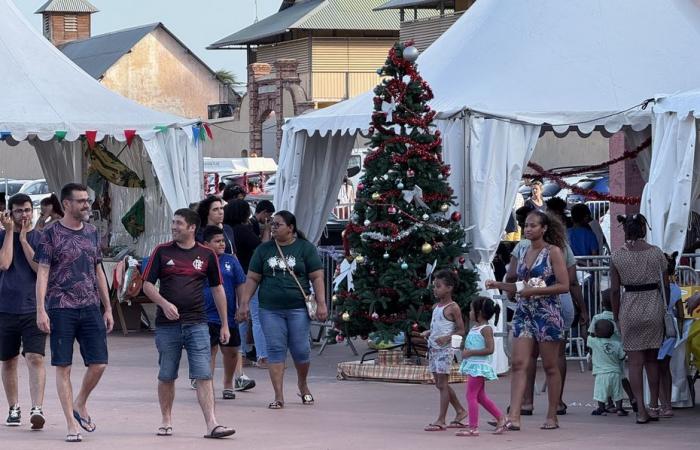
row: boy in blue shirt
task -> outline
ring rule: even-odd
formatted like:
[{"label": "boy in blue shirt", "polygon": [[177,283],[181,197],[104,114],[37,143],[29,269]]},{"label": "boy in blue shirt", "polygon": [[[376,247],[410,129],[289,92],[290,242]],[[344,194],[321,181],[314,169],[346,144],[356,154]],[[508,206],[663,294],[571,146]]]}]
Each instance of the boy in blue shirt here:
[{"label": "boy in blue shirt", "polygon": [[[240,290],[245,282],[246,277],[238,260],[235,256],[225,253],[226,244],[223,230],[216,226],[206,226],[203,231],[204,244],[215,252],[218,258],[221,276],[227,300],[227,313],[229,324],[235,324],[235,315],[237,304],[237,299],[241,294]],[[212,375],[214,372],[216,356],[218,347],[221,348],[224,370],[224,380],[223,399],[235,399],[235,395],[233,383],[235,370],[239,356],[239,349],[241,338],[236,326],[230,327],[231,335],[228,344],[221,344],[219,339],[221,322],[211,291],[207,284],[204,291],[207,320],[209,327],[211,340],[212,366]]]}]

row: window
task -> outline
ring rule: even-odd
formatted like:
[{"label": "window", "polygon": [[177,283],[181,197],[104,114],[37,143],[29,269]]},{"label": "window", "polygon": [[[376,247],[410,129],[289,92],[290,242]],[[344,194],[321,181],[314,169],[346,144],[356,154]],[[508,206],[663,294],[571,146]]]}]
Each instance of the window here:
[{"label": "window", "polygon": [[73,15],[68,15],[64,16],[64,31],[67,32],[73,32],[77,33],[78,29],[78,23],[77,16]]},{"label": "window", "polygon": [[51,25],[50,27],[51,20],[49,15],[48,14],[44,14],[43,19],[43,33],[46,38],[49,38],[51,33]]}]

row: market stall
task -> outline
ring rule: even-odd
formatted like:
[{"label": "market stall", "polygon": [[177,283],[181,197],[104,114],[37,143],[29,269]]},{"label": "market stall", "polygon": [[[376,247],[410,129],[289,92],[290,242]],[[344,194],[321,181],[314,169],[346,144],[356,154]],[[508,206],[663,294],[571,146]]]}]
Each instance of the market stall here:
[{"label": "market stall", "polygon": [[199,123],[148,109],[107,89],[79,68],[31,26],[10,0],[0,0],[0,81],[4,87],[0,109],[0,145],[12,145],[25,140],[36,148],[39,160],[51,190],[58,192],[63,184],[74,181],[87,183],[95,194],[94,216],[104,232],[106,246],[125,246],[138,256],[146,255],[158,243],[168,239],[171,212],[199,199],[201,188],[201,138],[206,136],[206,131]]}]

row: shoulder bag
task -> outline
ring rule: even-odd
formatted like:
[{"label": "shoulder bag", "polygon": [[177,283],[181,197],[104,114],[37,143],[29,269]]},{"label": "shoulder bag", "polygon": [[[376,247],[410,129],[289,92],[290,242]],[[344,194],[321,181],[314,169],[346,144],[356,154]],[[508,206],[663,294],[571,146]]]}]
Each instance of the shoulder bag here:
[{"label": "shoulder bag", "polygon": [[310,293],[307,295],[304,290],[295,274],[293,270],[288,266],[287,261],[278,243],[273,239],[277,248],[279,254],[283,262],[286,269],[294,279],[301,292],[305,302],[307,312],[311,320],[316,320],[317,304],[316,298],[314,293]]},{"label": "shoulder bag", "polygon": [[678,336],[677,324],[675,316],[669,312],[668,307],[668,300],[666,297],[666,292],[664,282],[664,276],[663,272],[660,272],[660,276],[661,276],[659,284],[664,306],[664,330],[665,338],[677,338]]}]

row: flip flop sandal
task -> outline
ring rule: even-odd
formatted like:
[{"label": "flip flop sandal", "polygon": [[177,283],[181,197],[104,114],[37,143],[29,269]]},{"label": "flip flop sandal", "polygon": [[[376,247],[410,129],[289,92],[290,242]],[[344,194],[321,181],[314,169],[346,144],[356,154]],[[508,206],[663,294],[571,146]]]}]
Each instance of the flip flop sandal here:
[{"label": "flip flop sandal", "polygon": [[303,395],[299,393],[296,395],[298,396],[302,399],[302,403],[305,405],[313,405],[314,403],[314,399],[312,395],[310,394],[305,394]]},{"label": "flip flop sandal", "polygon": [[468,430],[463,430],[458,432],[454,435],[464,437],[478,437],[480,432],[476,429],[466,429]]},{"label": "flip flop sandal", "polygon": [[629,412],[623,409],[620,409],[616,411],[616,414],[621,417],[628,416]]},{"label": "flip flop sandal", "polygon": [[457,420],[453,420],[448,424],[446,428],[451,429],[460,429],[467,428],[468,426],[462,422]]},{"label": "flip flop sandal", "polygon": [[226,400],[231,400],[236,398],[235,391],[232,389],[224,389],[222,392],[222,398]]},{"label": "flip flop sandal", "polygon": [[559,425],[556,423],[544,423],[540,428],[540,429],[545,430],[554,430],[559,428]]},{"label": "flip flop sandal", "polygon": [[268,405],[268,409],[278,410],[284,408],[284,403],[280,401],[276,400],[275,400]]},{"label": "flip flop sandal", "polygon": [[[534,408],[532,409],[525,409],[521,408],[520,411],[520,415],[523,416],[532,416],[534,412]],[[507,409],[507,414],[511,413],[510,412],[510,406],[508,406]]]},{"label": "flip flop sandal", "polygon": [[74,418],[77,420],[79,425],[86,431],[91,433],[95,431],[96,430],[96,426],[92,421],[90,416],[87,417],[87,419],[83,418],[78,412],[74,410],[73,413]]},{"label": "flip flop sandal", "polygon": [[607,410],[603,409],[596,409],[591,412],[591,415],[598,416],[607,416],[608,412]]},{"label": "flip flop sandal", "polygon": [[507,422],[500,426],[496,426],[496,427],[492,432],[491,434],[498,435],[504,434],[508,429]]},{"label": "flip flop sandal", "polygon": [[235,430],[224,426],[219,425],[214,427],[209,434],[203,436],[204,438],[213,439],[219,439],[227,437],[235,434]]},{"label": "flip flop sandal", "polygon": [[171,426],[164,427],[162,426],[158,428],[157,432],[157,436],[172,436],[173,432],[173,430]]},{"label": "flip flop sandal", "polygon": [[430,432],[445,431],[447,428],[445,426],[437,424],[430,424],[424,428],[424,431]]},{"label": "flip flop sandal", "polygon": [[66,442],[82,442],[82,437],[79,432],[78,434],[67,434],[65,441]]}]

